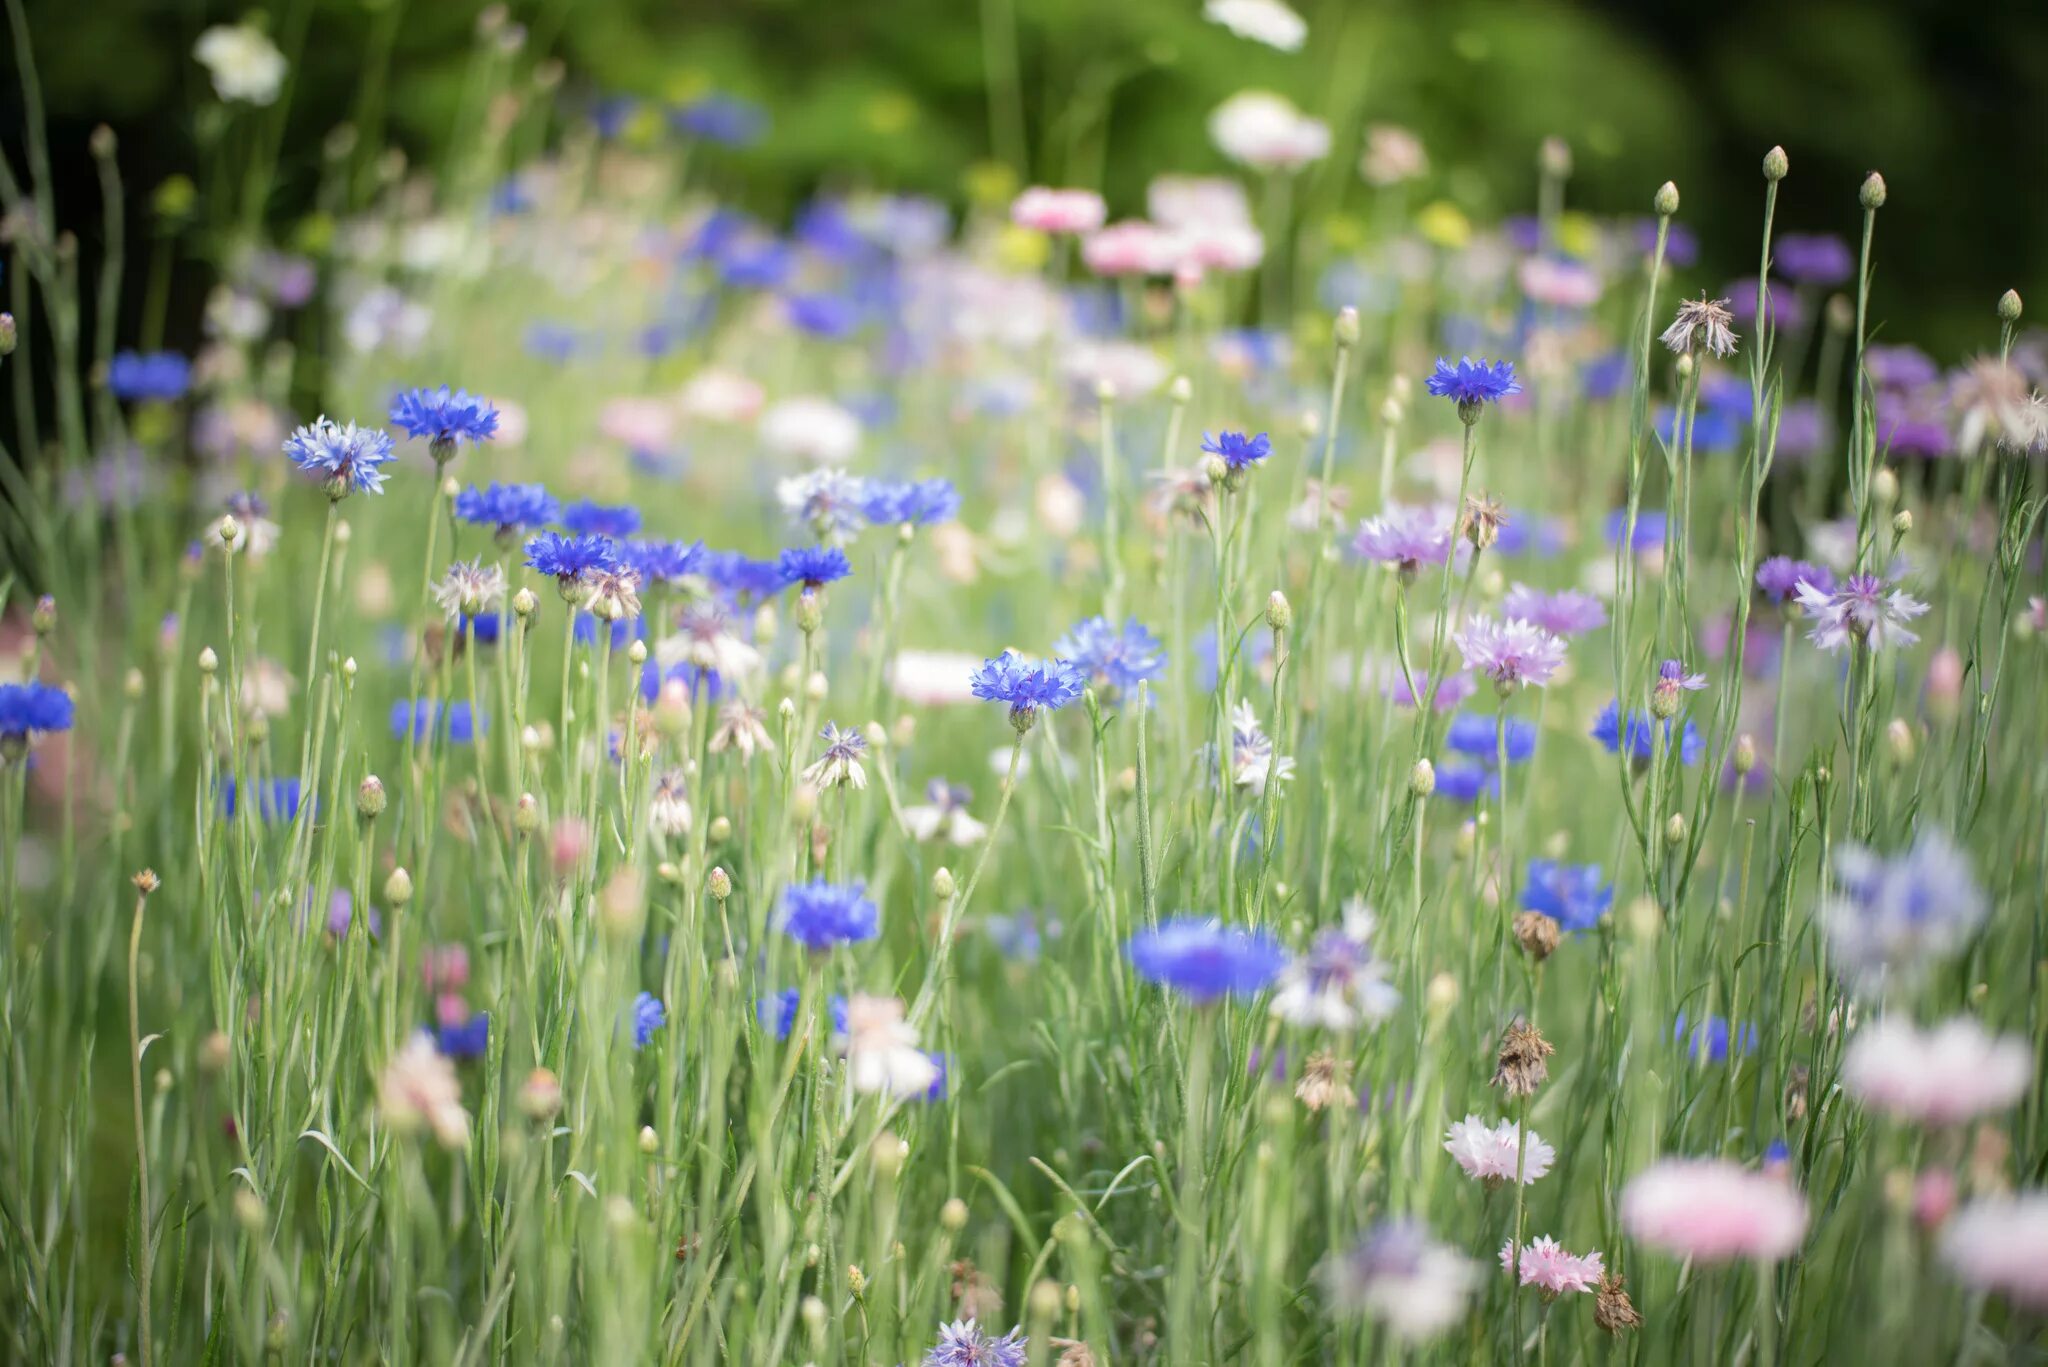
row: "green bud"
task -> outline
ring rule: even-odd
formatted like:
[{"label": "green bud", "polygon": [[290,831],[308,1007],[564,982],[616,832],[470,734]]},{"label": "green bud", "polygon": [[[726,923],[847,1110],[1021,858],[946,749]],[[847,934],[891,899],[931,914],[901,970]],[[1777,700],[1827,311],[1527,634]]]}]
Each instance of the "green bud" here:
[{"label": "green bud", "polygon": [[1674,182],[1666,181],[1655,193],[1653,200],[1653,211],[1661,217],[1670,217],[1678,212],[1680,201],[1679,191]]}]

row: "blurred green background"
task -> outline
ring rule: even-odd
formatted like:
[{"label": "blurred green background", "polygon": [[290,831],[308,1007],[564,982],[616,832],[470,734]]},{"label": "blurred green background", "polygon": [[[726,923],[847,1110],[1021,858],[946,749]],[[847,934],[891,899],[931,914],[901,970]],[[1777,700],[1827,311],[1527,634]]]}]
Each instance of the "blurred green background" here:
[{"label": "blurred green background", "polygon": [[[611,90],[659,100],[721,90],[765,104],[773,124],[760,146],[719,158],[717,184],[771,214],[819,186],[866,182],[960,196],[964,171],[990,157],[1013,162],[1031,179],[1058,182],[1099,169],[1114,210],[1140,211],[1143,184],[1160,170],[1222,170],[1203,125],[1217,102],[1246,85],[1279,89],[1333,124],[1337,145],[1304,189],[1307,214],[1362,202],[1356,151],[1367,121],[1401,122],[1421,134],[1434,161],[1425,194],[1446,196],[1483,221],[1532,206],[1538,140],[1558,134],[1577,154],[1570,206],[1602,213],[1643,213],[1658,183],[1674,178],[1685,194],[1681,219],[1701,235],[1703,281],[1753,273],[1763,151],[1782,142],[1793,159],[1779,214],[1781,230],[1856,232],[1856,187],[1867,169],[1881,169],[1892,191],[1879,228],[1877,309],[1891,340],[1918,340],[1948,360],[1991,342],[1997,294],[2040,282],[2048,250],[2038,226],[2048,215],[2048,5],[1917,3],[1544,3],[1539,0],[1309,0],[1307,48],[1292,55],[1257,46],[1203,20],[1199,0],[519,0],[505,8],[528,32],[525,62],[559,58],[567,73],[557,108],[565,121]],[[103,120],[120,134],[122,170],[139,187],[194,167],[196,113],[210,98],[191,44],[205,26],[259,13],[291,54],[299,77],[270,213],[281,231],[309,204],[325,135],[356,113],[381,33],[391,36],[388,135],[428,165],[453,126],[483,5],[466,0],[283,0],[263,10],[191,0],[21,0],[40,67],[69,222],[88,225],[98,212],[85,138]],[[21,94],[11,74],[0,97],[0,141],[20,165]],[[205,267],[186,264],[177,315],[195,314]]]}]

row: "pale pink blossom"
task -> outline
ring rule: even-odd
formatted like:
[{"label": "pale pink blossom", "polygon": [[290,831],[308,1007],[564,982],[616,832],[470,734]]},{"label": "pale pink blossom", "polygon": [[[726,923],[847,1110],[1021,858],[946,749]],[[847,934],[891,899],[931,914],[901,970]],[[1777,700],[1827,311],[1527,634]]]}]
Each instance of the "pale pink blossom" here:
[{"label": "pale pink blossom", "polygon": [[1268,91],[1248,90],[1233,96],[1212,112],[1208,126],[1211,139],[1226,158],[1255,170],[1292,171],[1327,155],[1332,141],[1328,124],[1305,115],[1286,97]]},{"label": "pale pink blossom", "polygon": [[1360,161],[1360,173],[1367,183],[1382,188],[1418,178],[1427,173],[1429,165],[1427,154],[1421,141],[1407,129],[1392,124],[1372,124],[1366,130],[1366,145]]},{"label": "pale pink blossom", "polygon": [[1923,1032],[1909,1021],[1894,1015],[1863,1028],[1849,1044],[1842,1065],[1842,1082],[1847,1091],[1871,1108],[1899,1119],[1927,1126],[1954,1125],[2010,1107],[2025,1094],[2032,1076],[2031,1050],[2021,1037],[1991,1035],[1973,1017],[1959,1016]]},{"label": "pale pink blossom", "polygon": [[2048,1309],[2048,1192],[2036,1191],[1982,1198],[1962,1208],[1949,1222],[1939,1244],[1940,1255],[1962,1281],[1979,1291],[1996,1292],[2029,1309]]},{"label": "pale pink blossom", "polygon": [[900,999],[853,993],[847,1001],[845,1034],[842,1041],[848,1064],[848,1079],[857,1092],[882,1093],[901,1100],[925,1093],[939,1077],[937,1064],[917,1047],[917,1030],[905,1020],[905,1007]]},{"label": "pale pink blossom", "polygon": [[1172,274],[1180,263],[1182,246],[1176,234],[1145,220],[1124,220],[1094,232],[1083,239],[1081,255],[1086,269],[1099,276],[1110,277]]},{"label": "pale pink blossom", "polygon": [[853,413],[829,399],[813,396],[799,396],[777,402],[762,414],[757,428],[763,445],[776,453],[820,464],[845,464],[857,451],[862,441],[862,424]]},{"label": "pale pink blossom", "polygon": [[1777,1261],[1797,1251],[1809,1216],[1805,1198],[1788,1183],[1721,1159],[1664,1159],[1629,1180],[1621,1195],[1621,1220],[1633,1239],[1674,1255],[1709,1262],[1744,1260]]},{"label": "pale pink blossom", "polygon": [[461,1087],[452,1062],[436,1050],[432,1036],[423,1031],[414,1034],[386,1067],[379,1083],[379,1111],[387,1125],[398,1133],[413,1133],[425,1128],[432,1131],[438,1142],[451,1149],[467,1146],[471,1118],[460,1102]]},{"label": "pale pink blossom", "polygon": [[1078,234],[1092,232],[1102,227],[1106,220],[1106,206],[1101,196],[1091,190],[1030,187],[1023,191],[1011,205],[1011,219],[1021,226],[1052,234]]},{"label": "pale pink blossom", "polygon": [[765,395],[762,386],[739,372],[723,368],[711,368],[700,372],[684,386],[679,396],[679,407],[685,416],[715,424],[736,424],[752,421],[762,410]]},{"label": "pale pink blossom", "polygon": [[1180,230],[1215,225],[1251,226],[1253,219],[1244,188],[1238,181],[1224,177],[1203,177],[1168,174],[1156,177],[1147,187],[1147,212],[1154,223],[1169,229]]},{"label": "pale pink blossom", "polygon": [[1581,310],[1589,308],[1600,299],[1602,288],[1599,278],[1591,269],[1580,263],[1543,256],[1533,256],[1522,261],[1517,275],[1523,292],[1532,302],[1562,309]]},{"label": "pale pink blossom", "polygon": [[1444,1146],[1468,1176],[1495,1185],[1515,1182],[1519,1160],[1522,1185],[1531,1184],[1550,1171],[1555,1159],[1555,1149],[1531,1129],[1523,1149],[1519,1124],[1505,1120],[1490,1126],[1475,1114],[1450,1126]]},{"label": "pale pink blossom", "polygon": [[666,401],[646,397],[622,396],[607,401],[600,409],[598,427],[603,436],[639,452],[660,452],[667,448],[675,433],[678,420],[674,407]]},{"label": "pale pink blossom", "polygon": [[1913,1191],[1913,1210],[1916,1221],[1924,1228],[1931,1230],[1940,1227],[1955,1209],[1958,1193],[1958,1186],[1955,1176],[1945,1168],[1930,1168],[1917,1177]]},{"label": "pale pink blossom", "polygon": [[1498,1255],[1503,1271],[1514,1272],[1518,1260],[1520,1285],[1537,1287],[1546,1297],[1591,1292],[1597,1289],[1605,1271],[1602,1254],[1597,1250],[1581,1255],[1571,1254],[1550,1236],[1540,1236],[1523,1247],[1517,1261],[1513,1240],[1504,1243]]}]

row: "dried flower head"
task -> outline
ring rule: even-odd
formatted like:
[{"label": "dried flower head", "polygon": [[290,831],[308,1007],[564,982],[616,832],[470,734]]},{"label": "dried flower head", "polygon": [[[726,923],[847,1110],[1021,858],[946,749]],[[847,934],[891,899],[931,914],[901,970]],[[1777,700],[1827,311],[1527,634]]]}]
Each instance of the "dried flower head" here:
[{"label": "dried flower head", "polygon": [[1492,1083],[1510,1096],[1524,1097],[1532,1095],[1548,1078],[1547,1058],[1556,1051],[1534,1026],[1525,1021],[1519,1020],[1508,1027],[1501,1041]]},{"label": "dried flower head", "polygon": [[1561,928],[1558,921],[1542,912],[1526,910],[1517,915],[1513,923],[1513,933],[1522,950],[1538,963],[1546,959],[1558,948],[1561,941]]},{"label": "dried flower head", "polygon": [[1345,1081],[1349,1071],[1349,1065],[1327,1052],[1319,1052],[1308,1057],[1303,1075],[1295,1089],[1295,1096],[1312,1113],[1318,1113],[1332,1104],[1350,1105],[1355,1096]]},{"label": "dried flower head", "polygon": [[1638,1329],[1644,1323],[1625,1290],[1625,1276],[1610,1272],[1604,1274],[1597,1289],[1594,1311],[1594,1321],[1597,1327],[1614,1337]]},{"label": "dried flower head", "polygon": [[1694,354],[1702,350],[1716,357],[1724,358],[1735,353],[1738,338],[1730,326],[1733,320],[1727,300],[1707,300],[1703,294],[1700,299],[1681,301],[1674,322],[1660,335],[1660,340],[1671,352],[1682,355]]}]

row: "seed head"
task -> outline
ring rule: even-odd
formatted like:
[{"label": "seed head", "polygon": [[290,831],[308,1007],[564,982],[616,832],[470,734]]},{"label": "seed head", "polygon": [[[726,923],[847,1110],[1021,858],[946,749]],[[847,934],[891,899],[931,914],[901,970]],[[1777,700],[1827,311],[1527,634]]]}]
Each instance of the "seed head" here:
[{"label": "seed head", "polygon": [[1518,1020],[1508,1027],[1501,1041],[1492,1083],[1509,1096],[1524,1097],[1532,1095],[1548,1078],[1547,1058],[1555,1052],[1553,1046],[1543,1038],[1536,1028],[1525,1021]]},{"label": "seed head", "polygon": [[1606,1272],[1602,1277],[1596,1293],[1594,1320],[1596,1326],[1610,1335],[1617,1337],[1624,1333],[1638,1329],[1644,1323],[1625,1290],[1625,1276]]},{"label": "seed head", "polygon": [[1561,928],[1559,922],[1548,915],[1535,911],[1522,911],[1513,921],[1513,932],[1517,941],[1525,953],[1534,961],[1541,962],[1557,949],[1561,941]]},{"label": "seed head", "polygon": [[132,882],[142,896],[146,897],[156,891],[161,885],[159,877],[152,869],[144,868],[132,876]]}]

